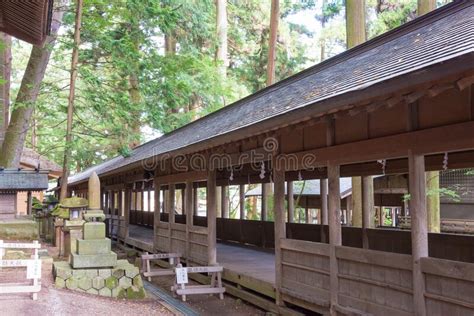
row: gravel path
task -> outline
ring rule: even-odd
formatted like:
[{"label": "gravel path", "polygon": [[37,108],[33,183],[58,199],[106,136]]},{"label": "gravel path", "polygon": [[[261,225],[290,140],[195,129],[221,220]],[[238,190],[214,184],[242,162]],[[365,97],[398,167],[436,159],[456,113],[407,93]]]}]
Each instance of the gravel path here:
[{"label": "gravel path", "polygon": [[[67,290],[60,290],[55,288],[52,282],[51,263],[44,263],[42,271],[42,289],[38,296],[38,300],[34,302],[29,294],[4,294],[0,295],[0,315],[16,316],[17,315],[42,315],[85,315],[89,316],[98,315],[174,315],[158,301],[153,299],[147,299],[139,301],[132,301],[120,300],[80,293]],[[25,269],[3,269],[0,273],[0,283],[11,282],[24,282],[26,274]]]}]

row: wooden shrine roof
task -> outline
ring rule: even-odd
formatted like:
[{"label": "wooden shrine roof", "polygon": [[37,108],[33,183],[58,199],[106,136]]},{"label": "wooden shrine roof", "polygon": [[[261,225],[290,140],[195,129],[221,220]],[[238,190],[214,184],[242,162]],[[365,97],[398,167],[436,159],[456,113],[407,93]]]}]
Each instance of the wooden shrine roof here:
[{"label": "wooden shrine roof", "polygon": [[120,156],[71,177],[70,183],[78,183],[88,178],[92,170],[101,175],[114,173],[133,166],[137,166],[147,159],[169,153],[190,153],[238,140],[296,122],[309,115],[314,116],[326,114],[343,108],[358,98],[367,98],[375,92],[374,87],[386,94],[390,83],[395,83],[396,79],[416,73],[417,79],[424,78],[428,81],[427,69],[435,69],[449,61],[455,61],[463,57],[473,62],[463,63],[463,70],[474,69],[474,1],[456,1],[371,40],[292,76],[161,137],[135,148],[129,157]]},{"label": "wooden shrine roof", "polygon": [[29,1],[15,0],[5,0],[0,2],[0,31],[8,34],[32,44],[39,45],[43,45],[50,30],[53,4],[53,0],[33,0]]},{"label": "wooden shrine roof", "polygon": [[6,169],[4,170],[0,170],[0,191],[42,191],[48,189],[48,171],[44,170],[39,171],[29,170]]}]

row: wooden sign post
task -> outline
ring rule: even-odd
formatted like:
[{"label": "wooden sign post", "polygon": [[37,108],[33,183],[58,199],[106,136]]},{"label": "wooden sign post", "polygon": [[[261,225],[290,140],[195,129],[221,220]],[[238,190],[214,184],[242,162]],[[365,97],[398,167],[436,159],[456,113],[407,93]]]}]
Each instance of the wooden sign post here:
[{"label": "wooden sign post", "polygon": [[[37,240],[32,243],[5,243],[0,239],[0,269],[3,267],[27,267],[27,280],[32,280],[32,284],[26,284],[22,285],[14,284],[0,284],[0,294],[13,293],[32,293],[32,299],[37,301],[37,294],[41,289],[40,278],[41,280],[41,261],[38,255],[38,251],[41,247]],[[5,249],[34,249],[33,258],[28,259],[3,260]]]}]

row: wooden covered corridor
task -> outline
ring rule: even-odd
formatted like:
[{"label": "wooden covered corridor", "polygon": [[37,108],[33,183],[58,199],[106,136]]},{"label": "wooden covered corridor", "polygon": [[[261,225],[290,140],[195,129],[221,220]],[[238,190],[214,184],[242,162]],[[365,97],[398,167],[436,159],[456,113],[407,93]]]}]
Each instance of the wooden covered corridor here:
[{"label": "wooden covered corridor", "polygon": [[[110,233],[118,240],[148,251],[182,253],[188,265],[223,265],[229,271],[223,275],[230,292],[274,312],[288,311],[296,307],[324,314],[344,315],[461,315],[474,313],[474,236],[428,232],[428,217],[430,210],[426,205],[426,171],[474,167],[474,49],[474,2],[462,1],[450,4],[224,108],[135,149],[129,157],[119,156],[71,177],[70,194],[85,194],[89,174],[95,170],[101,178],[103,207],[108,213],[111,223]],[[409,208],[411,216],[411,230],[375,229],[373,175],[409,173]],[[287,221],[295,206],[285,202],[285,185],[302,178],[322,181],[321,224],[303,224]],[[240,203],[239,216],[231,218],[225,208],[218,213],[218,195],[222,200],[228,186],[238,186],[241,202],[245,184],[273,183],[273,191],[262,209],[261,220],[245,220],[245,203]],[[360,226],[341,225],[341,204],[340,177],[362,176],[362,222]]]}]

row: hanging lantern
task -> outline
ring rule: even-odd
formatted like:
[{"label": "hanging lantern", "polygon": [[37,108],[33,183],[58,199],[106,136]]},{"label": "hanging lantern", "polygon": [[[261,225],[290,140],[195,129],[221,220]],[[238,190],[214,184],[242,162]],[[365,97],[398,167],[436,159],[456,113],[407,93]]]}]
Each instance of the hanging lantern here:
[{"label": "hanging lantern", "polygon": [[382,174],[385,175],[386,167],[386,160],[384,159],[382,160],[377,160],[377,163],[381,164],[382,168]]},{"label": "hanging lantern", "polygon": [[230,177],[229,176],[229,181],[233,181],[234,179],[233,168],[231,168]]}]

